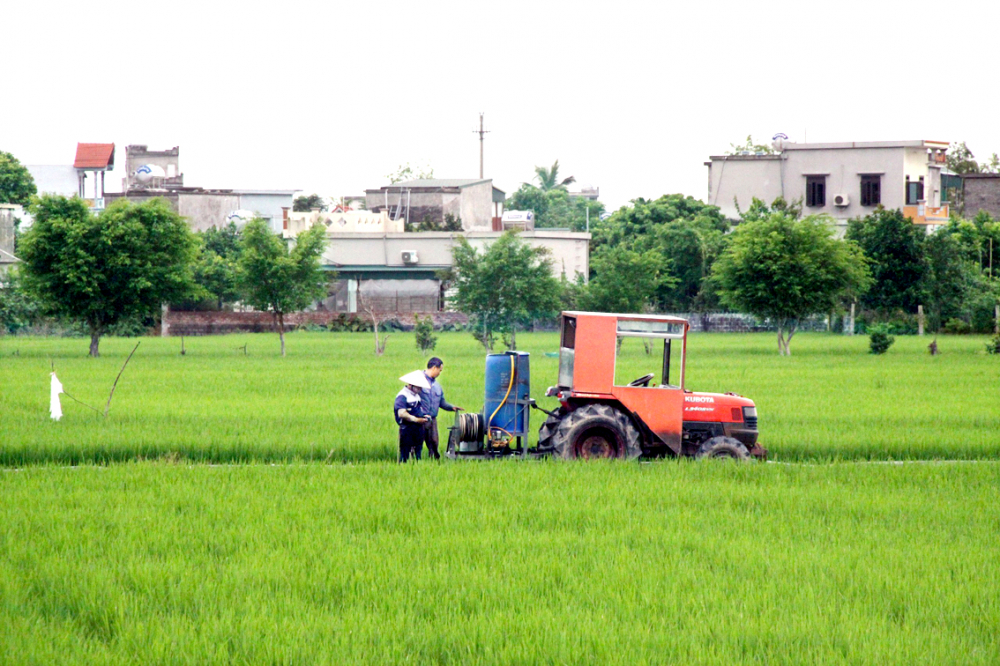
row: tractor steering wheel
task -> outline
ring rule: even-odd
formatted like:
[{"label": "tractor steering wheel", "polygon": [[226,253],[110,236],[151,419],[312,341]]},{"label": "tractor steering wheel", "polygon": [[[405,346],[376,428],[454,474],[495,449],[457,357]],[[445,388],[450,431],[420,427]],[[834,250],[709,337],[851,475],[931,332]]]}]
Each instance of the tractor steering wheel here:
[{"label": "tractor steering wheel", "polygon": [[627,385],[630,387],[648,387],[649,383],[654,377],[654,373],[650,373],[634,380]]}]

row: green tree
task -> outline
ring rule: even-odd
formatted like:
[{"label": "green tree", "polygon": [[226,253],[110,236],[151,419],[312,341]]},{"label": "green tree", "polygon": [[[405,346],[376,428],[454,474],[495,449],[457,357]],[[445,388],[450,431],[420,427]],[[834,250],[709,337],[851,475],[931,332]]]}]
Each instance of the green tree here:
[{"label": "green tree", "polygon": [[500,334],[510,341],[510,349],[516,349],[516,332],[536,320],[554,316],[559,308],[560,284],[553,276],[547,248],[533,247],[512,232],[507,232],[480,252],[463,237],[459,237],[452,251],[454,260],[453,283],[457,294],[451,299],[458,310],[469,315],[473,322],[474,334],[487,349],[492,349],[496,335]]},{"label": "green tree", "polygon": [[535,169],[536,178],[539,184],[538,187],[544,192],[557,189],[561,189],[565,190],[567,186],[575,182],[575,178],[570,176],[560,180],[558,175],[559,167],[559,162],[557,158],[550,168],[536,166]]},{"label": "green tree", "polygon": [[926,235],[923,227],[916,226],[898,210],[888,210],[880,206],[867,217],[853,219],[849,222],[846,238],[857,243],[869,261],[873,284],[861,297],[861,303],[864,308],[886,314],[899,310],[910,313],[916,312],[917,306],[925,301],[928,271],[924,248]]},{"label": "green tree", "polygon": [[662,254],[652,250],[641,253],[622,246],[618,246],[609,249],[593,259],[592,266],[596,275],[587,286],[580,299],[582,307],[587,310],[601,312],[636,313],[644,312],[655,301],[658,289],[665,284],[673,284],[677,280],[667,273],[667,261]]},{"label": "green tree", "polygon": [[414,329],[416,345],[419,351],[424,352],[433,351],[436,346],[437,340],[437,336],[434,335],[433,320],[430,316],[422,317],[419,315],[415,315],[415,325]]},{"label": "green tree", "polygon": [[325,229],[319,224],[298,235],[294,247],[289,249],[283,240],[273,233],[266,221],[256,218],[246,225],[241,236],[242,253],[238,261],[239,283],[246,302],[258,310],[271,312],[279,332],[281,355],[285,356],[285,314],[301,310],[316,300],[326,296],[329,277],[320,266],[320,258],[325,246]]},{"label": "green tree", "polygon": [[293,212],[308,212],[315,208],[326,211],[327,207],[325,199],[321,196],[317,194],[303,195],[296,197],[293,201]]},{"label": "green tree", "polygon": [[30,204],[31,199],[37,192],[34,180],[28,169],[21,164],[12,154],[0,150],[0,203],[8,203],[26,206]]},{"label": "green tree", "polygon": [[801,319],[810,315],[830,311],[841,299],[865,288],[869,280],[865,258],[860,248],[853,241],[839,241],[834,238],[829,219],[822,216],[812,216],[799,220],[781,213],[774,213],[768,218],[742,224],[733,232],[731,241],[712,269],[723,303],[743,312],[770,319],[777,324],[779,354],[789,355],[791,340]]},{"label": "green tree", "polygon": [[[702,311],[718,306],[718,301],[713,284],[709,280],[712,265],[724,248],[730,224],[722,215],[718,208],[681,194],[663,195],[657,200],[636,199],[604,220],[591,220],[592,241],[591,246],[592,261],[599,265],[602,254],[616,247],[626,247],[641,254],[651,250],[664,257],[666,266],[677,279],[661,282],[652,306],[658,309],[667,309],[677,311]],[[596,278],[596,267],[591,271]]]},{"label": "green tree", "polygon": [[220,311],[225,304],[237,301],[240,296],[240,287],[237,273],[237,269],[242,249],[239,229],[233,222],[221,228],[212,227],[198,234],[201,242],[194,268],[194,280],[204,294],[212,299]]},{"label": "green tree", "polygon": [[769,205],[756,197],[753,197],[751,204],[747,211],[741,211],[738,202],[734,196],[734,202],[740,217],[741,221],[746,222],[760,220],[768,217],[773,213],[779,213],[787,215],[795,219],[801,218],[802,212],[802,199],[789,203],[783,197],[779,196]]},{"label": "green tree", "polygon": [[511,195],[507,200],[504,206],[506,210],[529,210],[534,212],[537,226],[541,225],[540,221],[546,219],[549,203],[549,199],[546,192],[535,186],[527,183],[523,183],[520,188]]},{"label": "green tree", "polygon": [[64,317],[83,324],[91,335],[90,355],[98,357],[100,337],[116,324],[156,314],[162,304],[181,298],[192,290],[191,268],[197,242],[183,218],[174,211],[165,200],[157,198],[137,205],[122,198],[95,217],[82,199],[57,196],[43,196],[30,206],[35,222],[22,238],[21,245],[25,286],[42,304],[47,313]]},{"label": "green tree", "polygon": [[32,325],[40,314],[40,305],[37,300],[31,297],[23,288],[19,269],[15,268],[4,274],[0,272],[0,336],[4,333],[15,333]]},{"label": "green tree", "polygon": [[971,299],[982,281],[975,260],[970,257],[971,251],[958,234],[951,233],[945,228],[937,231],[926,239],[925,248],[928,270],[926,278],[926,298],[929,308],[930,322],[935,331],[939,331],[943,323],[951,317],[970,319]]}]

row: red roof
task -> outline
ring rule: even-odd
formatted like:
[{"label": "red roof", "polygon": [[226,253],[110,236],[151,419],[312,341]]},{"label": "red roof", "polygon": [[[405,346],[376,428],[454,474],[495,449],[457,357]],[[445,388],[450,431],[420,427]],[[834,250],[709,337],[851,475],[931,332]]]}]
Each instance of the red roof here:
[{"label": "red roof", "polygon": [[114,144],[78,143],[74,167],[78,169],[104,169],[113,168],[114,164]]}]

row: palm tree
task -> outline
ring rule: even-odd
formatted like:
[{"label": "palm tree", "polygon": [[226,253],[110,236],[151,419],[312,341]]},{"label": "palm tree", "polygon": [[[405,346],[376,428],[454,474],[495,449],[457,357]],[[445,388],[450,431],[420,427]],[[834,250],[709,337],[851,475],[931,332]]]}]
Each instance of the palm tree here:
[{"label": "palm tree", "polygon": [[550,168],[540,167],[535,167],[536,178],[539,182],[539,188],[543,191],[548,191],[558,189],[565,189],[570,184],[575,182],[575,178],[571,176],[559,181],[558,177],[559,163],[557,159]]}]

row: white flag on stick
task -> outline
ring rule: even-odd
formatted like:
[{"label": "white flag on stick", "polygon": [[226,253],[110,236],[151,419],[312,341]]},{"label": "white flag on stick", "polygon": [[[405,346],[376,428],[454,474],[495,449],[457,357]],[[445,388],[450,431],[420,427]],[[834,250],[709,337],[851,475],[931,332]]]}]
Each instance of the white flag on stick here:
[{"label": "white flag on stick", "polygon": [[55,372],[51,372],[50,405],[50,412],[51,418],[57,421],[60,420],[63,415],[60,402],[59,395],[64,392],[62,384],[58,379]]}]

